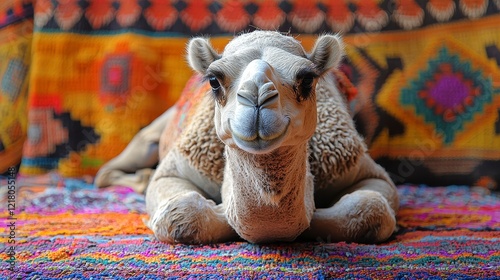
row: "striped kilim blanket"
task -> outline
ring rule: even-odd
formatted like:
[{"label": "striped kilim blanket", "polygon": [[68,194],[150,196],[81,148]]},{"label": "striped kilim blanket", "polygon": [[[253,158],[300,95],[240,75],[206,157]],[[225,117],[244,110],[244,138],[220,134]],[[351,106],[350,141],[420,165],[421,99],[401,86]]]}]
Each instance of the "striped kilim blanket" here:
[{"label": "striped kilim blanket", "polygon": [[[66,179],[50,174],[45,176],[28,179],[18,179],[15,183],[16,208],[11,215],[7,210],[7,200],[3,200],[0,257],[0,279],[164,279],[173,278],[210,279],[230,278],[245,279],[394,279],[500,279],[500,196],[484,189],[456,186],[430,188],[425,186],[402,185],[398,187],[401,198],[401,210],[398,216],[398,230],[388,242],[376,246],[352,243],[332,243],[322,239],[312,243],[287,243],[260,245],[238,242],[202,246],[170,245],[157,241],[142,220],[146,217],[144,197],[127,187],[117,187],[98,189],[82,180]],[[13,185],[4,180],[1,185]]]}]

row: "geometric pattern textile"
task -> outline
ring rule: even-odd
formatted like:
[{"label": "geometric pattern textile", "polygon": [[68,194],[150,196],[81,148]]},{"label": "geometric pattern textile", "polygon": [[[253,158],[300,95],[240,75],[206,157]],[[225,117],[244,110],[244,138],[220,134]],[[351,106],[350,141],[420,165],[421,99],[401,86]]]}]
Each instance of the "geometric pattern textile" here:
[{"label": "geometric pattern textile", "polygon": [[[404,185],[398,187],[401,203],[398,219],[398,231],[385,243],[374,245],[341,242],[333,243],[319,239],[315,242],[299,243],[252,244],[245,242],[233,242],[209,245],[171,245],[159,242],[141,220],[146,217],[144,197],[127,187],[118,186],[104,189],[97,189],[92,185],[75,179],[64,179],[52,173],[41,177],[17,180],[16,237],[14,246],[0,246],[0,279],[178,279],[352,279],[500,279],[500,197],[483,189],[463,186],[435,187]],[[6,227],[1,227],[0,232],[2,244],[7,244]],[[1,221],[6,222],[8,215],[2,208]],[[11,255],[15,256],[12,273],[10,259]]]},{"label": "geometric pattern textile", "polygon": [[27,116],[28,86],[31,56],[31,47],[33,27],[33,8],[30,9],[28,4],[25,9],[19,2],[13,7],[9,5],[7,0],[7,3],[2,2],[0,6],[0,174],[6,171],[9,167],[14,166],[21,160],[22,150],[27,134]]},{"label": "geometric pattern textile", "polygon": [[[403,34],[375,35],[365,47],[351,49],[348,58],[359,73],[375,70],[374,75],[384,75],[384,81],[370,94],[364,91],[367,87],[357,87],[365,102],[355,109],[358,128],[368,137],[371,155],[388,170],[396,183],[408,182],[441,185],[459,184],[478,185],[492,189],[500,188],[500,134],[498,129],[500,101],[500,53],[492,50],[500,50],[500,16],[477,20],[474,25],[468,22],[449,24],[426,30],[410,31]],[[385,65],[394,68],[389,73],[372,65]],[[373,79],[370,75],[360,77],[359,84],[368,83],[362,79]],[[385,47],[389,41],[394,43],[390,49]]]},{"label": "geometric pattern textile", "polygon": [[135,134],[142,128],[146,126],[170,106],[174,104],[180,90],[171,87],[170,80],[181,79],[186,75],[174,75],[170,56],[178,56],[177,60],[182,60],[182,55],[171,51],[163,46],[170,44],[164,39],[143,38],[135,34],[106,35],[51,34],[35,32],[33,38],[36,57],[32,62],[29,111],[28,115],[29,125],[28,139],[25,143],[20,172],[24,174],[42,174],[51,170],[57,170],[66,176],[94,175],[102,164],[122,151]]},{"label": "geometric pattern textile", "polygon": [[63,30],[68,32],[85,33],[91,30],[100,30],[107,33],[130,28],[147,34],[154,33],[170,33],[174,36],[197,35],[209,34],[214,35],[232,35],[239,32],[260,29],[278,30],[300,34],[311,34],[325,32],[360,33],[374,33],[404,30],[413,30],[442,23],[454,22],[466,19],[474,19],[498,13],[500,4],[495,0],[464,0],[418,1],[414,0],[396,1],[386,0],[308,1],[274,0],[256,0],[238,1],[234,0],[218,1],[207,0],[201,1],[177,0],[173,1],[157,0],[136,0],[96,1],[87,2],[71,0],[53,0],[51,1],[37,1],[35,6],[38,27],[45,30]]}]

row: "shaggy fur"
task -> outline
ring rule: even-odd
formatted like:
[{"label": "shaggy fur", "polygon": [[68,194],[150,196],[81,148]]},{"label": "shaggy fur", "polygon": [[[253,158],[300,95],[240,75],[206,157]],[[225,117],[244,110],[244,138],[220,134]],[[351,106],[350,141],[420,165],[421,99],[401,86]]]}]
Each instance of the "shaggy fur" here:
[{"label": "shaggy fur", "polygon": [[[328,70],[337,67],[342,55],[342,44],[339,37],[328,35],[320,36],[311,52],[307,54],[295,39],[275,32],[256,31],[235,38],[220,56],[210,45],[208,39],[194,38],[188,46],[188,60],[193,69],[206,76],[215,87],[210,94],[196,98],[182,133],[173,139],[165,131],[159,146],[162,159],[147,189],[146,204],[150,217],[148,224],[160,240],[173,243],[206,243],[227,241],[240,237],[251,242],[291,241],[296,239],[340,241],[383,242],[395,231],[395,216],[398,206],[397,191],[385,171],[370,158],[361,138],[356,131],[343,98],[337,90],[334,76]],[[101,169],[95,181],[102,186],[112,184],[112,179],[130,169],[131,163],[138,160],[151,161],[153,157],[144,153],[135,153],[133,146],[141,145],[152,133],[146,129],[140,132],[124,152]],[[173,107],[158,119],[168,128],[175,114]],[[136,170],[149,166],[135,163]]]}]

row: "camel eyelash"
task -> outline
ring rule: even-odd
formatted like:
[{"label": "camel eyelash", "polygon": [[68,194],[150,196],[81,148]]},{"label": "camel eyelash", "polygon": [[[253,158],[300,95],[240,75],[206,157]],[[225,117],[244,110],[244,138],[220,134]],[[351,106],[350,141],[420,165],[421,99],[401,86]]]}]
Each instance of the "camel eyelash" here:
[{"label": "camel eyelash", "polygon": [[210,78],[214,77],[218,80],[220,81],[224,81],[224,79],[225,75],[221,72],[217,71],[214,71],[208,70],[206,74],[203,77],[202,82],[205,82],[210,81]]},{"label": "camel eyelash", "polygon": [[297,101],[300,102],[306,100],[310,98],[314,92],[313,90],[313,86],[315,79],[320,76],[317,72],[312,69],[308,68],[304,68],[299,71],[296,76],[296,84],[294,85],[294,89],[297,94]]},{"label": "camel eyelash", "polygon": [[223,80],[224,75],[222,73],[209,71],[203,78],[203,82],[209,82],[209,83],[211,87],[212,97],[219,103],[223,105],[225,104],[225,97],[223,87],[220,81],[224,81]]},{"label": "camel eyelash", "polygon": [[319,77],[319,75],[316,70],[313,69],[315,68],[304,68],[300,70],[299,70],[296,75],[296,80],[302,80],[305,78],[310,78],[314,79],[318,77]]}]

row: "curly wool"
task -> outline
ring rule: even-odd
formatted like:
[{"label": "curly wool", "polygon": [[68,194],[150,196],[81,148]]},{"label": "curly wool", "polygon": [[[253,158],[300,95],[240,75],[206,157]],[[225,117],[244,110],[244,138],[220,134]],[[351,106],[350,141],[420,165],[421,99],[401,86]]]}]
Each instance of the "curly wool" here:
[{"label": "curly wool", "polygon": [[220,185],[223,179],[224,163],[224,145],[219,139],[216,133],[213,119],[215,113],[213,104],[212,106],[208,105],[213,103],[213,99],[207,94],[202,95],[198,95],[199,101],[196,105],[191,108],[195,113],[188,122],[185,129],[175,145],[181,154],[188,160],[189,164],[210,180]]},{"label": "curly wool", "polygon": [[328,73],[318,84],[316,89],[318,118],[317,125],[315,133],[309,142],[311,171],[315,177],[315,188],[321,188],[333,183],[336,179],[341,177],[345,174],[358,163],[358,159],[366,152],[366,147],[363,140],[356,131],[344,100],[338,91],[336,91],[335,78],[330,76],[333,73]]}]

